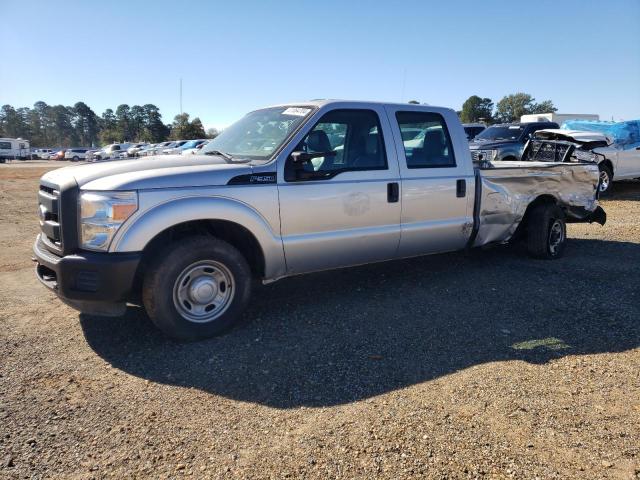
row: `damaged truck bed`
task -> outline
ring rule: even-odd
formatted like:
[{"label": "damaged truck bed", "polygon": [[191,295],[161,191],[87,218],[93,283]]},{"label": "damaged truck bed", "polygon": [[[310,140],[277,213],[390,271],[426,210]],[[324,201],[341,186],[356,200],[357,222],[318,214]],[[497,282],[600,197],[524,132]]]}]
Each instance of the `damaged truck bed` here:
[{"label": "damaged truck bed", "polygon": [[599,171],[597,165],[586,163],[522,162],[484,162],[482,167],[476,168],[476,203],[474,209],[474,234],[469,241],[469,246],[479,246],[497,242],[505,242],[511,239],[522,226],[527,212],[535,202],[554,202],[564,213],[566,222],[594,222],[604,225],[606,221],[606,214],[598,204],[596,193],[599,179]]}]

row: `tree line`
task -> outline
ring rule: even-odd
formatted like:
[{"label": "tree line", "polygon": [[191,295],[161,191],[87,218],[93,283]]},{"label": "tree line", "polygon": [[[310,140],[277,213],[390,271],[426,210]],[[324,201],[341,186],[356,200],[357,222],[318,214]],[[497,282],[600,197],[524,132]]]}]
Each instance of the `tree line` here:
[{"label": "tree line", "polygon": [[[494,102],[489,98],[483,98],[476,95],[472,95],[463,103],[462,110],[456,112],[463,123],[470,123],[483,122],[489,124],[518,122],[523,114],[555,113],[557,109],[551,100],[546,100],[537,104],[534,97],[526,93],[515,93],[503,97],[494,108]],[[407,103],[414,104],[421,104],[416,100],[412,100]]]},{"label": "tree line", "polygon": [[[209,129],[206,133],[200,119],[196,117],[191,120],[187,112],[175,116],[171,124],[164,124],[159,108],[153,104],[133,105],[121,104],[115,110],[108,108],[99,116],[85,102],[77,102],[74,106],[49,105],[42,101],[37,101],[32,108],[27,107],[15,108],[10,105],[3,105],[0,110],[0,137],[20,138],[29,139],[32,147],[60,147],[83,146],[88,147],[120,142],[145,142],[156,143],[168,140],[206,138],[213,138],[219,133],[214,129]],[[504,96],[495,106],[491,99],[473,95],[466,100],[458,113],[462,122],[469,123],[482,121],[486,123],[506,123],[518,121],[523,114],[557,112],[552,100],[546,100],[539,103],[528,93],[516,93]],[[420,103],[412,99],[411,103]]]},{"label": "tree line", "polygon": [[470,97],[462,104],[462,110],[458,112],[460,118],[463,123],[473,123],[482,121],[489,124],[496,123],[509,123],[519,121],[522,115],[528,114],[553,113],[558,111],[551,100],[547,100],[537,103],[534,97],[526,93],[516,93],[504,96],[495,106],[495,110],[493,101],[489,98],[482,98],[476,95]]},{"label": "tree line", "polygon": [[206,133],[201,121],[197,116],[191,120],[187,112],[175,116],[171,124],[164,124],[159,108],[153,104],[133,105],[121,104],[115,110],[108,108],[101,115],[97,115],[85,102],[77,102],[74,106],[49,105],[42,101],[37,101],[32,108],[26,107],[15,108],[10,105],[3,105],[0,110],[0,137],[20,138],[29,139],[32,147],[64,147],[81,146],[88,147],[123,142],[145,142],[156,143],[168,140],[206,138],[215,137],[218,132],[213,128]]}]

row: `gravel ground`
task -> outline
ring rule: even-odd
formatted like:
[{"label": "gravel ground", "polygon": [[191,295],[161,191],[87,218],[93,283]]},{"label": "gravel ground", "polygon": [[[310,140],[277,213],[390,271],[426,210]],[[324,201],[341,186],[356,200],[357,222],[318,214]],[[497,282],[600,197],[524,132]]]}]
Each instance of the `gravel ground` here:
[{"label": "gravel ground", "polygon": [[224,336],[195,344],[176,344],[160,336],[140,309],[132,308],[123,319],[80,316],[40,286],[33,274],[29,251],[37,230],[35,199],[38,177],[53,165],[26,167],[0,164],[0,322],[0,478],[122,478],[127,477],[284,478],[640,478],[640,182],[616,183],[616,195],[602,203],[609,216],[608,225],[570,225],[566,257],[552,262],[530,260],[515,246],[420,258],[292,278],[259,288],[243,323]]}]

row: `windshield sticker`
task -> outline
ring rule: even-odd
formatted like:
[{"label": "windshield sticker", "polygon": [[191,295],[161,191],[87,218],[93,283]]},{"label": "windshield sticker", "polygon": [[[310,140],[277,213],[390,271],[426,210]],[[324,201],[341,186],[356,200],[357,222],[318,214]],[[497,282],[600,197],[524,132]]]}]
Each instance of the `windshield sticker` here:
[{"label": "windshield sticker", "polygon": [[302,116],[306,116],[311,110],[310,108],[290,107],[285,110],[281,113],[284,115]]}]

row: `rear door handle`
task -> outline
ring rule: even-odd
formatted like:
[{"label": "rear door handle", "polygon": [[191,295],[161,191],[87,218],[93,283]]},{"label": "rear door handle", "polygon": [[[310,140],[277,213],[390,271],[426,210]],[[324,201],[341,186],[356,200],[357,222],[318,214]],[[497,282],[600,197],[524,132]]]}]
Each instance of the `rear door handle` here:
[{"label": "rear door handle", "polygon": [[397,182],[387,183],[387,194],[388,202],[391,203],[397,203],[399,199],[399,185]]},{"label": "rear door handle", "polygon": [[459,198],[464,198],[466,195],[466,180],[462,179],[458,179],[456,182],[456,196]]}]

